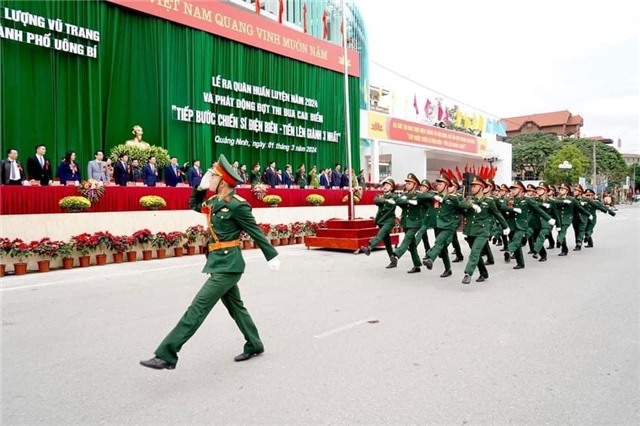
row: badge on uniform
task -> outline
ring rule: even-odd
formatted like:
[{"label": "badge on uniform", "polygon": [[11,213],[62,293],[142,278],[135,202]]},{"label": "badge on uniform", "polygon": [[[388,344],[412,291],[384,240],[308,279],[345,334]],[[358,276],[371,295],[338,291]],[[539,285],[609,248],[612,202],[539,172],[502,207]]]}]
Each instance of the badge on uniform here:
[{"label": "badge on uniform", "polygon": [[225,207],[220,210],[220,211],[224,212],[228,212],[230,210],[226,207]]}]

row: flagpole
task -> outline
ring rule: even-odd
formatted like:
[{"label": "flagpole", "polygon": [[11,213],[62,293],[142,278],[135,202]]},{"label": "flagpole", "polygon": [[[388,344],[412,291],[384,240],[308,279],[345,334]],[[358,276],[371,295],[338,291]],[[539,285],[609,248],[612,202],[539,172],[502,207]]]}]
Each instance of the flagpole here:
[{"label": "flagpole", "polygon": [[[347,167],[350,173],[353,173],[352,167],[351,144],[350,118],[349,97],[348,70],[348,59],[346,37],[347,30],[345,8],[345,0],[341,0],[342,20],[342,29],[343,27],[342,41],[344,64],[344,76],[345,122],[347,146]],[[348,188],[349,192],[348,197],[349,202],[348,219],[351,220],[355,218],[354,205],[353,188],[351,175],[349,174],[348,179],[349,184]]]}]

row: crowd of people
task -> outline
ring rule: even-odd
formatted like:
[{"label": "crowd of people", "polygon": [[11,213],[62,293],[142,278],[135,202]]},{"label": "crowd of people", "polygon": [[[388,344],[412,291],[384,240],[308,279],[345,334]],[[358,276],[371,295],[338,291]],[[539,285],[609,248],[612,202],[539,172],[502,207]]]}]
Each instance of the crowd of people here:
[{"label": "crowd of people", "polygon": [[[110,182],[116,185],[125,186],[131,183],[140,183],[154,188],[160,182],[169,187],[184,186],[197,187],[206,171],[202,169],[200,160],[196,159],[180,165],[176,156],[171,158],[169,164],[162,168],[158,167],[156,157],[151,154],[142,165],[138,159],[130,159],[128,153],[122,153],[115,162],[108,158],[99,150],[94,153],[94,159],[87,163],[85,176],[74,151],[68,151],[54,169],[50,161],[46,156],[46,147],[41,144],[36,146],[34,155],[28,158],[25,170],[18,159],[18,151],[12,148],[7,151],[7,159],[2,161],[0,169],[0,183],[4,185],[27,185],[34,181],[44,186],[49,185],[56,180],[61,185],[78,183],[85,179],[93,179],[100,182]],[[341,171],[341,164],[336,163],[333,168],[318,169],[314,164],[308,171],[303,163],[294,171],[290,163],[281,168],[277,166],[275,161],[270,161],[263,171],[259,163],[254,164],[248,171],[246,164],[240,165],[238,161],[233,161],[232,168],[242,180],[241,184],[263,184],[272,187],[328,189],[349,187],[349,178],[353,187],[365,188],[364,169],[356,175],[352,169]],[[210,167],[215,168],[216,161]]]},{"label": "crowd of people", "polygon": [[[555,186],[542,182],[537,186],[524,184],[518,181],[509,186],[505,184],[497,186],[491,178],[475,176],[465,194],[461,194],[461,182],[449,173],[442,173],[433,184],[427,180],[420,181],[411,172],[405,180],[404,192],[397,194],[395,181],[389,177],[382,182],[383,192],[373,200],[378,207],[375,223],[379,228],[378,234],[356,252],[368,255],[379,243],[383,241],[390,261],[386,268],[396,268],[399,260],[408,250],[414,266],[407,273],[421,272],[421,265],[431,270],[437,257],[443,260],[444,272],[439,276],[445,278],[452,275],[449,246],[453,246],[455,257],[454,262],[464,261],[457,235],[458,228],[463,224],[463,233],[471,250],[464,272],[463,284],[469,284],[475,271],[479,271],[478,283],[489,279],[487,266],[495,263],[490,243],[502,247],[505,262],[516,261],[515,269],[525,269],[525,257],[522,249],[528,244],[530,254],[541,263],[547,261],[548,250],[560,249],[559,256],[567,256],[569,252],[567,238],[568,228],[573,227],[575,242],[574,251],[581,251],[584,243],[587,248],[594,247],[593,234],[599,211],[615,216],[615,211],[595,198],[595,192],[578,184],[572,187],[566,184]],[[400,223],[405,233],[403,241],[394,249],[391,243],[390,233],[395,225],[397,206],[402,210]],[[426,253],[421,260],[417,248],[422,241]],[[435,239],[431,245],[428,234],[430,228],[434,233]],[[554,239],[553,233],[554,226],[558,230]]]}]

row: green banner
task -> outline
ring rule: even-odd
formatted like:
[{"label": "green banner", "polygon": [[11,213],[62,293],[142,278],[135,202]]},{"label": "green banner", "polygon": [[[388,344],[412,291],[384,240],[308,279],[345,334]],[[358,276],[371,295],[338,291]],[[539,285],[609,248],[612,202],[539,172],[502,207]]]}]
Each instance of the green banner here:
[{"label": "green banner", "polygon": [[[347,164],[344,100],[344,78],[342,74],[293,60],[101,1],[32,1],[0,0],[0,144],[3,154],[10,148],[18,149],[22,160],[33,154],[35,144],[45,144],[49,158],[56,164],[67,151],[75,151],[79,165],[84,166],[96,150],[106,151],[132,138],[132,127],[139,124],[144,130],[143,141],[165,148],[182,162],[198,159],[207,166],[221,153],[242,164],[277,162],[278,166],[303,164],[330,168],[337,162]],[[349,77],[352,158],[355,170],[359,169],[359,80]]]}]

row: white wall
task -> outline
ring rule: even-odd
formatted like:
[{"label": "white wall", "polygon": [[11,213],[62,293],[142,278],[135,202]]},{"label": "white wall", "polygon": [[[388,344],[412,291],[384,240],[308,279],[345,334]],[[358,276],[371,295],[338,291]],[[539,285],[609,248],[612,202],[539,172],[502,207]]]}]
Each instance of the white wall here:
[{"label": "white wall", "polygon": [[425,150],[421,148],[380,141],[379,155],[391,154],[391,168],[392,176],[397,183],[402,183],[406,177],[408,173],[414,173],[421,180],[426,174],[427,163]]}]

